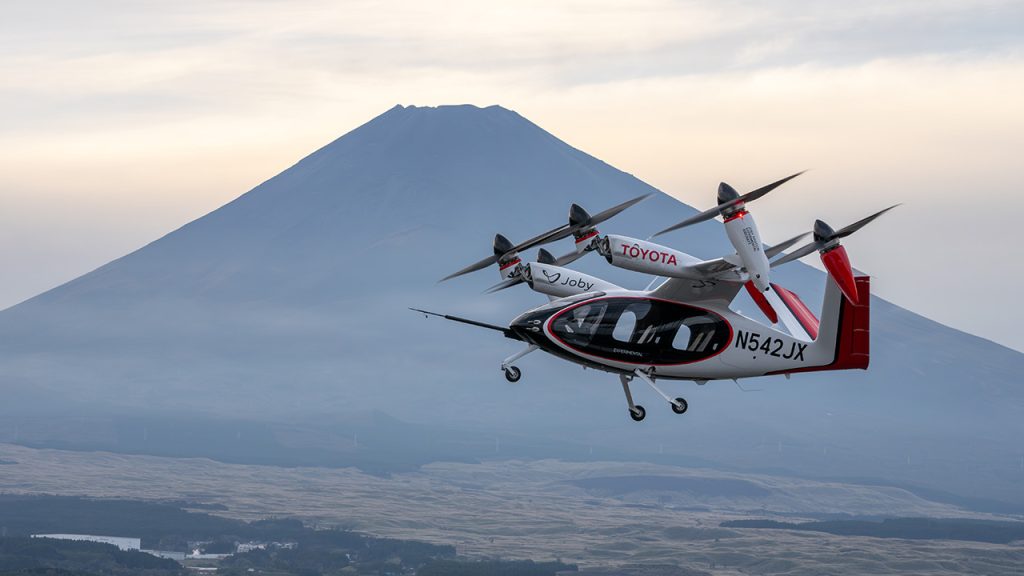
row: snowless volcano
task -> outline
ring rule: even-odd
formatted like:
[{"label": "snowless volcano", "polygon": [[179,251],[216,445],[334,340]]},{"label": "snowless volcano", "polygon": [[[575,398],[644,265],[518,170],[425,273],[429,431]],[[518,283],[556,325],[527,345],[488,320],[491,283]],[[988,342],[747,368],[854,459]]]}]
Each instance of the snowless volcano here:
[{"label": "snowless volcano", "polygon": [[[58,430],[66,420],[148,414],[281,422],[347,418],[375,412],[422,424],[443,424],[483,436],[511,432],[613,449],[642,458],[674,455],[732,469],[780,469],[813,476],[884,479],[966,494],[982,487],[990,498],[1023,504],[1020,439],[1024,434],[1024,355],[936,323],[876,298],[872,305],[872,363],[869,371],[804,374],[743,382],[746,393],[730,382],[666,384],[690,399],[690,412],[680,417],[648,397],[648,421],[631,422],[616,378],[536,354],[522,360],[523,381],[507,385],[497,365],[519,345],[489,332],[423,318],[407,310],[411,305],[502,323],[544,299],[524,288],[486,296],[480,293],[498,280],[492,269],[438,285],[437,279],[489,254],[494,232],[517,241],[563,223],[572,201],[596,211],[644,193],[655,195],[603,226],[601,230],[644,237],[695,212],[638,179],[570,146],[511,110],[496,106],[395,107],[320,149],[230,203],[109,264],[0,313],[0,373],[4,394],[0,417],[32,419]],[[708,222],[667,238],[672,246],[705,258],[725,254],[728,244],[718,222]],[[777,279],[816,308],[822,291],[823,275],[800,263],[781,268]],[[651,278],[615,270],[590,255],[578,267],[628,287],[642,288]],[[775,229],[763,221],[762,232],[770,243],[800,231]],[[0,440],[25,442],[24,429],[0,431]],[[763,179],[767,182],[793,171],[787,165]]]}]

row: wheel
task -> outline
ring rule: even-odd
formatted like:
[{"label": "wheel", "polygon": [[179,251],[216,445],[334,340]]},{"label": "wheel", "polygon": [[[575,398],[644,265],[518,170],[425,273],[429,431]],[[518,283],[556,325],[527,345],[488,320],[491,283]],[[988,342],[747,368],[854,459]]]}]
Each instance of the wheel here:
[{"label": "wheel", "polygon": [[630,415],[633,420],[639,422],[645,418],[646,412],[643,406],[639,405],[635,405],[633,409],[630,410]]},{"label": "wheel", "polygon": [[671,404],[672,410],[677,414],[682,414],[686,412],[688,408],[688,404],[686,400],[681,397],[677,397],[674,403]]},{"label": "wheel", "polygon": [[510,366],[504,370],[505,377],[508,382],[514,383],[520,380],[521,376],[521,370],[514,366]]}]

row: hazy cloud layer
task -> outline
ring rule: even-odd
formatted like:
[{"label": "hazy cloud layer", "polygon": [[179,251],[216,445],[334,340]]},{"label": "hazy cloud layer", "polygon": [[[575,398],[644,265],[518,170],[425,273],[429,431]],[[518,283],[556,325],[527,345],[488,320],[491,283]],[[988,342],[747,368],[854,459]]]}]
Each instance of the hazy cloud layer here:
[{"label": "hazy cloud layer", "polygon": [[12,2],[0,20],[0,271],[0,306],[9,305],[105,262],[231,199],[323,144],[395,104],[498,103],[519,111],[565,140],[701,208],[709,205],[718,179],[752,187],[803,167],[815,170],[758,207],[766,237],[786,237],[821,216],[837,225],[900,200],[908,205],[849,243],[858,266],[876,275],[877,291],[914,310],[1024,350],[1016,325],[1021,314],[1004,312],[1024,277],[1012,261],[1019,255],[1013,225],[993,227],[992,201],[1001,213],[1021,210],[1017,157],[1024,146],[1024,5],[1018,2],[931,1],[842,3],[666,2],[449,2],[440,7],[414,2]]}]

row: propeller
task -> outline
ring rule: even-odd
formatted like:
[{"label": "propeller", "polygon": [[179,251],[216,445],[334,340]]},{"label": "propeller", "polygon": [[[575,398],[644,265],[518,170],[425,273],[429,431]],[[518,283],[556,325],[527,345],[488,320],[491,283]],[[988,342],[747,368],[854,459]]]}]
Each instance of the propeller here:
[{"label": "propeller", "polygon": [[783,252],[790,247],[809,234],[809,232],[804,232],[776,245],[770,246],[765,245],[764,248],[765,256],[770,259]]},{"label": "propeller", "polygon": [[[586,252],[571,252],[556,258],[547,250],[542,248],[538,250],[537,262],[543,264],[561,267],[573,262],[584,255]],[[524,271],[523,274],[507,279],[487,289],[484,293],[494,293],[506,289],[524,282],[528,280],[525,276],[529,273]]]},{"label": "propeller", "polygon": [[529,239],[515,246],[506,238],[498,233],[495,237],[493,248],[493,255],[483,259],[441,279],[441,282],[482,269],[512,256],[518,252],[562,239],[597,225],[613,217],[632,206],[648,198],[652,194],[645,194],[614,206],[595,215],[591,215],[584,209],[575,203],[571,205],[569,215],[569,223],[560,226]]},{"label": "propeller", "polygon": [[771,266],[775,267],[801,258],[815,251],[825,249],[830,241],[847,237],[886,212],[898,206],[899,204],[889,207],[843,228],[835,232],[829,225],[820,220],[816,220],[814,227],[814,241],[792,252],[777,260],[771,261]]},{"label": "propeller", "polygon": [[574,231],[583,229],[589,226],[595,226],[614,217],[623,211],[644,200],[651,196],[652,192],[637,197],[605,210],[595,215],[591,216],[581,207],[574,203],[570,209],[570,226]]},{"label": "propeller", "polygon": [[724,182],[720,183],[718,190],[718,205],[702,212],[654,234],[653,238],[688,226],[708,220],[720,215],[729,210],[740,207],[744,204],[760,198],[787,182],[807,171],[802,171],[742,195],[737,192],[733,187]]},{"label": "propeller", "polygon": [[840,229],[837,231],[822,220],[816,220],[814,225],[813,232],[814,241],[770,263],[772,268],[801,258],[816,251],[820,253],[823,264],[830,275],[834,279],[846,298],[853,304],[857,304],[859,297],[848,256],[844,247],[840,244],[839,240],[849,236],[880,216],[899,205],[898,203]]}]

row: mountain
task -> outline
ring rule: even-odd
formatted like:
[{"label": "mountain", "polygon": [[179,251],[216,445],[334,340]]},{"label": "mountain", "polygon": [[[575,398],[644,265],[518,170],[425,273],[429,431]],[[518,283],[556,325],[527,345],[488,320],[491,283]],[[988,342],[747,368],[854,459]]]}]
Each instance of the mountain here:
[{"label": "mountain", "polygon": [[[638,425],[629,420],[617,379],[537,354],[522,359],[523,381],[508,386],[497,366],[520,345],[489,332],[424,318],[406,309],[415,306],[502,323],[544,299],[526,289],[481,295],[498,277],[492,269],[438,285],[437,279],[488,254],[495,231],[518,240],[563,223],[571,201],[597,211],[642,193],[655,195],[604,226],[602,230],[644,237],[695,212],[636,178],[564,143],[516,113],[500,107],[446,106],[430,108],[396,106],[217,210],[116,261],[0,313],[0,376],[5,395],[0,440],[123,448],[115,422],[138,418],[289,423],[329,422],[338,427],[380,413],[412,423],[417,435],[436,426],[464,432],[469,442],[512,434],[558,443],[561,456],[578,448],[581,457],[676,458],[744,470],[783,470],[808,476],[878,479],[927,487],[1023,504],[1024,464],[1019,443],[1024,431],[1024,355],[928,320],[878,298],[873,301],[871,370],[865,372],[819,373],[743,381],[745,392],[730,382],[666,384],[690,400],[690,413],[677,417],[647,390],[635,391],[648,408],[648,420]],[[723,254],[728,245],[719,223],[708,222],[669,237],[671,245],[704,258]],[[806,265],[781,267],[777,278],[815,307],[822,297],[823,276]],[[643,288],[650,278],[613,269],[591,255],[578,267],[626,286]],[[769,243],[796,233],[759,223]],[[307,443],[311,433],[290,429],[293,443]],[[553,252],[571,249],[567,240]]]}]

